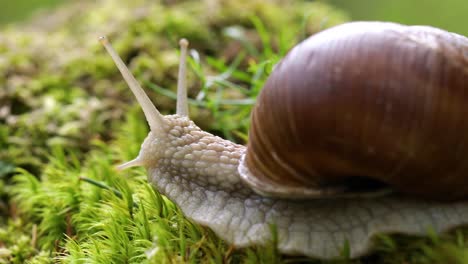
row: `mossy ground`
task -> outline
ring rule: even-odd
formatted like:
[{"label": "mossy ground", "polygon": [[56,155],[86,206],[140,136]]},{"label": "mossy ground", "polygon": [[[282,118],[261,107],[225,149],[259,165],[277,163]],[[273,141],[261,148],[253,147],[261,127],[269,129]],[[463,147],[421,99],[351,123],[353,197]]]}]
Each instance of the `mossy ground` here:
[{"label": "mossy ground", "polygon": [[[190,78],[191,118],[204,129],[239,143],[246,143],[250,109],[272,66],[289,48],[309,34],[348,19],[341,12],[321,3],[299,1],[292,5],[281,1],[232,1],[186,1],[161,4],[139,1],[117,6],[112,0],[78,5],[70,4],[29,24],[12,26],[2,32],[0,39],[0,144],[0,263],[213,263],[322,263],[318,260],[278,255],[274,242],[263,248],[236,249],[217,238],[211,231],[186,219],[175,205],[148,185],[144,169],[136,168],[121,173],[114,169],[114,165],[135,157],[148,130],[141,112],[109,57],[97,41],[98,34],[108,35],[121,55],[163,113],[172,113],[174,109],[174,91],[178,60],[177,41],[181,36],[191,40]],[[463,228],[446,235],[440,236],[430,233],[424,238],[412,238],[401,236],[382,236],[376,239],[376,254],[361,259],[348,260],[344,244],[343,257],[332,263],[468,263],[467,234]]]}]

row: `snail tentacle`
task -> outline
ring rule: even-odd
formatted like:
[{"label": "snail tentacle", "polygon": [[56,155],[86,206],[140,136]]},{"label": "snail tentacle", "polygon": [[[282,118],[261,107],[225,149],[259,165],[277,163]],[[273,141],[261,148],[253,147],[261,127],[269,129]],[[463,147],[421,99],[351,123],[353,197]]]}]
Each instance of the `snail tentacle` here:
[{"label": "snail tentacle", "polygon": [[179,44],[181,49],[180,52],[180,62],[178,75],[177,94],[177,108],[176,113],[181,116],[187,116],[189,115],[187,95],[186,72],[187,50],[189,43],[186,39],[180,39]]},{"label": "snail tentacle", "polygon": [[140,157],[142,156],[137,156],[136,158],[132,160],[119,165],[115,168],[118,170],[124,170],[128,168],[138,166],[143,166],[144,164],[144,160]]},{"label": "snail tentacle", "polygon": [[151,131],[156,132],[163,133],[162,128],[165,122],[163,117],[156,108],[139,84],[136,80],[120,57],[116,52],[110,43],[107,37],[103,36],[99,38],[99,40],[105,48],[110,55],[127,83],[138,101],[144,113],[151,130]]}]

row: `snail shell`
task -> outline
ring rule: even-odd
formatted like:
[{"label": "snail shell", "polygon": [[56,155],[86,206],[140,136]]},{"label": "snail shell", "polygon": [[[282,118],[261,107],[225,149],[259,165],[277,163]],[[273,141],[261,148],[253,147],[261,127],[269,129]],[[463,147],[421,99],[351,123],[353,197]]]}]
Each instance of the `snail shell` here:
[{"label": "snail shell", "polygon": [[[148,179],[155,188],[178,205],[187,217],[210,228],[223,239],[238,247],[266,244],[271,238],[271,223],[276,226],[279,252],[325,258],[339,257],[345,244],[350,257],[358,257],[372,250],[372,236],[382,233],[426,234],[428,229],[440,232],[468,223],[468,209],[466,176],[468,163],[464,162],[468,155],[466,136],[468,127],[463,121],[468,108],[465,103],[468,99],[468,40],[462,36],[429,27],[409,27],[391,23],[361,22],[341,25],[315,35],[296,46],[275,68],[260,95],[253,111],[248,148],[204,132],[189,119],[184,81],[179,82],[177,114],[164,116],[159,113],[105,38],[101,39],[142,107],[151,130],[141,147],[138,157],[118,167],[145,166],[148,171]],[[182,54],[186,54],[187,42],[181,40]],[[181,60],[180,80],[184,74],[185,61]],[[380,192],[388,187],[398,192]],[[461,199],[449,203],[436,200]],[[367,194],[380,196],[369,198]]]},{"label": "snail shell", "polygon": [[437,199],[456,199],[468,197],[468,86],[468,39],[458,35],[430,27],[420,26],[406,26],[390,23],[349,23],[325,31],[311,37],[298,45],[277,65],[260,94],[252,114],[248,148],[241,174],[258,192],[273,196],[334,196],[348,192],[360,192],[356,188],[389,186],[398,191],[416,196]]}]

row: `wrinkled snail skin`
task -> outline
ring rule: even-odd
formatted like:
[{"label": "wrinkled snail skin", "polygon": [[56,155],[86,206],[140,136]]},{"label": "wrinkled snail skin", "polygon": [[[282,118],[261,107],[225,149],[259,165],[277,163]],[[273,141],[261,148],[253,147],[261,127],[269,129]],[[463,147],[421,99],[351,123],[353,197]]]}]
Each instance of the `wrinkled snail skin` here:
[{"label": "wrinkled snail skin", "polygon": [[[416,200],[396,194],[372,199],[366,198],[296,200],[265,197],[254,192],[243,183],[237,170],[238,160],[245,152],[247,148],[204,132],[185,117],[173,115],[165,117],[169,124],[178,124],[166,127],[167,137],[155,137],[151,133],[143,144],[141,155],[153,157],[147,161],[148,179],[156,189],[178,205],[187,217],[210,228],[222,238],[238,247],[266,244],[269,240],[271,233],[270,224],[275,224],[278,235],[278,248],[282,253],[306,255],[326,259],[339,257],[347,240],[352,258],[367,254],[372,248],[372,237],[377,234],[398,232],[406,234],[425,235],[431,229],[437,232],[442,232],[463,224],[468,223],[468,202],[441,203]],[[150,152],[157,149],[164,150],[159,152]],[[229,150],[221,150],[220,145]],[[215,151],[216,155],[206,154]]]},{"label": "wrinkled snail skin", "polygon": [[[358,257],[372,250],[372,238],[375,234],[396,233],[423,235],[430,229],[440,232],[468,223],[468,201],[439,202],[432,199],[420,199],[429,196],[416,190],[414,197],[409,189],[389,182],[386,177],[410,181],[402,173],[413,172],[422,177],[425,172],[444,178],[444,161],[458,166],[453,175],[464,167],[460,161],[467,157],[464,138],[456,135],[467,126],[461,121],[466,114],[460,102],[467,99],[467,40],[460,36],[428,27],[408,27],[387,23],[349,23],[328,30],[311,37],[294,48],[275,68],[264,88],[253,111],[248,147],[236,144],[203,131],[190,120],[185,107],[180,106],[186,104],[186,95],[179,95],[177,115],[162,116],[152,104],[105,39],[101,40],[113,57],[143,109],[151,131],[143,143],[138,157],[118,167],[145,166],[148,171],[148,180],[156,189],[178,205],[187,217],[210,228],[222,238],[238,247],[267,244],[271,237],[270,224],[275,224],[278,235],[278,248],[280,252],[328,259],[340,256],[345,245],[349,246],[350,257]],[[349,188],[349,176],[384,177],[378,180],[395,187],[396,192],[371,198],[357,195],[344,198]],[[301,142],[312,150],[310,156],[315,158],[315,164],[308,168],[309,155],[303,155],[299,146]],[[308,88],[297,97],[279,90],[280,86],[289,90]],[[329,83],[347,83],[347,90],[342,91]],[[405,48],[412,45],[422,45],[414,54]],[[403,76],[404,71],[414,77],[408,84]],[[426,62],[417,63],[412,60],[413,56],[421,56]],[[447,114],[454,115],[446,118],[450,123],[443,127],[442,117]],[[443,157],[433,158],[438,151],[447,151]],[[442,72],[442,77],[432,74],[433,67]],[[279,119],[292,113],[302,116],[293,118]],[[402,50],[387,53],[384,49],[396,47]],[[423,155],[423,160],[416,162],[416,155]],[[457,190],[454,197],[460,197],[463,190]],[[343,74],[345,67],[351,67],[350,73]],[[279,136],[280,140],[271,140],[272,135]],[[425,187],[425,179],[416,188]],[[450,147],[433,144],[448,143]],[[276,93],[281,99],[271,99]],[[412,88],[426,82],[424,87]],[[271,176],[272,170],[280,173]],[[440,192],[445,195],[447,186]],[[313,135],[309,139],[300,137]],[[426,170],[423,165],[432,166]]]}]

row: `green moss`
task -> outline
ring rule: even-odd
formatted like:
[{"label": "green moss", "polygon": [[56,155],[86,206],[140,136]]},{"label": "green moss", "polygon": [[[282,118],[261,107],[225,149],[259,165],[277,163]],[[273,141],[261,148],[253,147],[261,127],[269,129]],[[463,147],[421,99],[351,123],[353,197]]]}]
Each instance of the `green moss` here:
[{"label": "green moss", "polygon": [[[10,191],[14,198],[12,202],[20,209],[18,218],[26,224],[22,229],[17,223],[14,230],[2,230],[6,238],[11,231],[30,230],[33,226],[37,227],[37,241],[33,244],[28,234],[23,235],[21,240],[6,240],[10,262],[14,254],[23,259],[50,252],[51,256],[65,263],[87,262],[98,263],[158,263],[162,260],[186,261],[195,263],[212,261],[219,262],[232,259],[259,260],[266,263],[277,255],[263,254],[261,250],[251,249],[245,252],[229,250],[229,246],[219,239],[209,230],[187,220],[176,206],[166,198],[157,193],[146,181],[146,176],[141,168],[133,169],[124,173],[117,173],[113,165],[124,156],[135,155],[136,149],[126,150],[127,144],[137,145],[147,135],[147,129],[141,129],[139,111],[131,111],[128,115],[128,121],[118,135],[118,139],[112,143],[111,147],[101,141],[94,142],[94,148],[82,163],[71,157],[62,149],[56,148],[49,164],[45,166],[40,181],[26,170],[18,170],[18,174],[13,179],[15,184]],[[18,253],[15,249],[23,249]],[[95,182],[94,186],[88,182]]]}]

